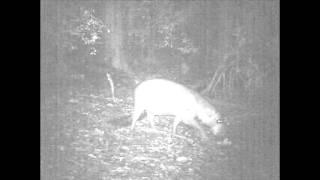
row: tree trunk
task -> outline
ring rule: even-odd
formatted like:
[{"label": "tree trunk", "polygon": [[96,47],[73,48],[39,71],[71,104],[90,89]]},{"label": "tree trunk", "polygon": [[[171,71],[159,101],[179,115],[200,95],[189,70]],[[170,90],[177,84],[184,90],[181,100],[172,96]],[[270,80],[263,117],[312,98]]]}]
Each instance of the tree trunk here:
[{"label": "tree trunk", "polygon": [[[111,63],[113,67],[119,70],[124,70],[122,71],[128,72],[130,71],[124,55],[123,48],[124,35],[125,35],[123,28],[123,19],[127,18],[123,16],[123,5],[124,5],[122,1],[110,1],[112,2],[106,4],[106,8],[108,13],[106,14],[106,18],[110,23],[111,24],[110,43],[105,43],[111,46],[112,52],[113,52],[112,57],[112,61]],[[110,48],[111,47],[106,47],[106,48]]]}]

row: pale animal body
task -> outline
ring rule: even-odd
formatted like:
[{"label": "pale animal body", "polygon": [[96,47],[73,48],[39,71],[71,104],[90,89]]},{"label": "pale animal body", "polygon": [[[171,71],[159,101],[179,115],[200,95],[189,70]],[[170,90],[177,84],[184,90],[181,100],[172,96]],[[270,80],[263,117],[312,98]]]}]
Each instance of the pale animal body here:
[{"label": "pale animal body", "polygon": [[147,117],[151,124],[154,129],[154,116],[159,115],[171,115],[175,116],[173,126],[173,133],[176,133],[176,128],[179,123],[182,122],[199,130],[203,138],[207,138],[206,134],[201,126],[196,120],[195,118],[197,118],[205,125],[209,126],[214,135],[218,134],[220,130],[222,125],[220,121],[220,115],[212,105],[208,101],[203,98],[196,92],[182,85],[168,80],[160,79],[153,79],[151,80],[147,80],[138,85],[135,90],[134,97],[134,111],[132,117],[132,123],[131,128],[134,129],[135,124],[143,112],[147,112]]}]

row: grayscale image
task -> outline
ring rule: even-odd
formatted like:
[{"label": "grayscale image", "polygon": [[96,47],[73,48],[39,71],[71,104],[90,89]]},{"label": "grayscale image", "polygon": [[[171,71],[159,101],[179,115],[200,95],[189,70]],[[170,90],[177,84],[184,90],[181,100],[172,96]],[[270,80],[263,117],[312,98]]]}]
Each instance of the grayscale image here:
[{"label": "grayscale image", "polygon": [[108,0],[41,0],[41,180],[48,180],[279,180],[280,119],[279,94],[280,89],[279,50],[279,0]]}]

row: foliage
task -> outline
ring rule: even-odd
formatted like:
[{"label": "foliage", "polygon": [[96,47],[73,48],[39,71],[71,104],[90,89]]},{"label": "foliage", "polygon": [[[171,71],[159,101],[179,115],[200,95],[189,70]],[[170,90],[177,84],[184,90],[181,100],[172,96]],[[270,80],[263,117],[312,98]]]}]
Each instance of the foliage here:
[{"label": "foliage", "polygon": [[[139,3],[134,3],[134,6],[130,8],[132,9],[129,14],[130,20],[130,25],[128,29],[128,38],[132,40],[128,44],[144,47],[150,45],[154,48],[171,48],[179,51],[183,54],[194,53],[198,50],[194,45],[191,40],[182,29],[184,23],[186,23],[188,16],[181,6],[184,6],[180,4],[172,1],[151,2],[153,1],[142,1]],[[149,43],[150,39],[153,43],[151,44]]]},{"label": "foliage", "polygon": [[[156,118],[158,131],[150,130],[145,120],[138,121],[136,130],[130,130],[130,113],[132,109],[134,84],[125,72],[113,70],[111,75],[115,84],[115,101],[110,100],[111,94],[106,87],[105,71],[111,72],[108,62],[115,56],[110,46],[112,37],[121,35],[120,39],[114,38],[116,42],[123,41],[120,47],[128,57],[123,59],[139,67],[138,71],[139,80],[164,76],[176,81],[190,74],[189,69],[197,70],[195,74],[203,73],[209,77],[204,83],[208,93],[216,98],[234,99],[241,96],[241,103],[259,93],[265,94],[264,99],[271,99],[277,92],[274,78],[278,76],[278,33],[273,18],[277,18],[273,13],[273,1],[249,1],[220,1],[141,1],[50,1],[45,13],[44,32],[45,56],[42,56],[45,77],[51,77],[51,72],[62,78],[72,77],[72,83],[66,83],[69,90],[58,84],[56,89],[49,87],[52,82],[45,78],[46,87],[52,91],[42,102],[41,143],[41,167],[47,177],[58,179],[150,179],[150,174],[156,179],[236,179],[240,177],[247,179],[277,179],[275,151],[277,140],[274,136],[277,129],[275,106],[261,108],[266,114],[252,117],[242,105],[241,108],[228,104],[220,107],[213,103],[230,121],[226,134],[227,139],[211,136],[209,142],[201,142],[192,129],[182,125],[178,129],[179,136],[170,136],[172,118]],[[110,31],[117,23],[122,23],[121,33]],[[120,15],[119,22],[107,21],[114,18],[109,14]],[[116,2],[124,2],[116,12],[112,5]],[[251,148],[252,142],[267,142]],[[90,85],[85,78],[96,82]],[[236,114],[241,114],[241,118],[231,117]],[[224,102],[215,99],[214,102]],[[261,97],[257,103],[261,104]]]},{"label": "foliage", "polygon": [[[75,16],[72,18],[68,19],[66,18],[63,24],[62,29],[63,34],[65,38],[65,42],[69,45],[70,50],[76,50],[78,45],[82,45],[86,46],[90,49],[89,54],[92,55],[96,55],[97,52],[96,45],[100,45],[104,43],[105,34],[109,31],[108,30],[107,26],[103,23],[101,19],[97,18],[95,15],[95,10],[82,7],[80,9],[79,16]],[[75,40],[79,40],[77,42],[73,43]]]},{"label": "foliage", "polygon": [[[49,19],[51,23],[46,23],[53,28],[48,28],[47,34],[50,38],[49,42],[58,45],[59,61],[59,71],[68,71],[76,69],[76,72],[81,73],[88,71],[105,72],[100,70],[109,68],[116,52],[110,44],[115,43],[123,52],[122,61],[126,61],[139,74],[161,74],[164,78],[177,79],[170,76],[183,77],[190,77],[194,74],[200,74],[199,79],[212,79],[206,91],[216,93],[223,92],[222,96],[232,97],[237,94],[244,97],[242,93],[252,96],[256,90],[263,89],[265,82],[271,80],[270,76],[277,70],[277,51],[278,37],[274,29],[263,31],[264,23],[269,22],[268,16],[256,16],[259,11],[248,12],[242,9],[253,9],[263,7],[260,3],[251,3],[245,4],[232,1],[221,3],[203,1],[197,2],[186,1],[182,2],[168,1],[129,1],[123,2],[117,11],[112,10],[116,2],[73,3],[68,1],[58,1],[56,19]],[[117,24],[122,24],[121,33],[110,31]],[[119,22],[111,21],[120,14]],[[110,38],[117,35],[122,38]],[[276,24],[271,24],[270,27],[276,27]],[[54,20],[58,28],[54,28]],[[124,42],[117,44],[118,40]],[[99,73],[104,77],[105,73]],[[194,64],[196,68],[191,68]]]}]

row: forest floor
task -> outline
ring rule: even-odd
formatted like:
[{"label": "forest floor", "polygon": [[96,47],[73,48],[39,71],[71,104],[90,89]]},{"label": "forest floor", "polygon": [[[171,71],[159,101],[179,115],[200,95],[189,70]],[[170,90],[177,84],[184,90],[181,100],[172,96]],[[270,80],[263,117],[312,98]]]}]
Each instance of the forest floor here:
[{"label": "forest floor", "polygon": [[220,105],[218,109],[229,118],[224,136],[216,137],[208,131],[209,139],[205,141],[201,140],[197,130],[182,124],[177,127],[177,136],[171,135],[172,122],[170,117],[157,118],[156,124],[157,130],[151,129],[148,123],[144,120],[138,121],[134,130],[130,129],[131,121],[130,115],[133,108],[133,97],[127,92],[133,90],[129,88],[123,88],[122,91],[117,91],[115,102],[105,91],[96,91],[85,89],[75,91],[75,90],[58,91],[46,97],[41,106],[41,179],[46,180],[52,179],[57,180],[92,180],[127,179],[131,180],[140,179],[166,179],[170,180],[181,179],[187,180],[191,179],[200,180],[204,179],[225,180],[274,180],[279,179],[279,115],[270,107],[264,109],[263,111],[226,105]]}]

